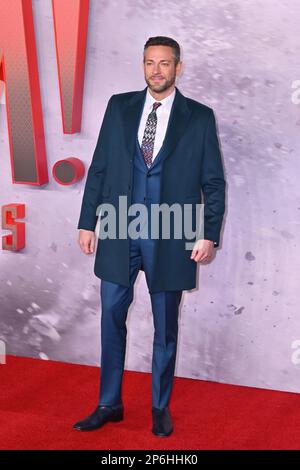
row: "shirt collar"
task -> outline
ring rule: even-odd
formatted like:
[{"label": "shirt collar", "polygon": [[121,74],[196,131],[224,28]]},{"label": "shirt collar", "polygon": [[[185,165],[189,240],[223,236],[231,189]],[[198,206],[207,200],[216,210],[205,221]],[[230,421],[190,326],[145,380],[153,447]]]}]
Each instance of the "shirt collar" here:
[{"label": "shirt collar", "polygon": [[171,109],[175,97],[176,89],[175,87],[173,91],[173,92],[162,100],[157,100],[150,94],[149,87],[147,87],[147,91],[146,98],[145,107],[151,111],[154,102],[158,101],[162,104],[161,105],[158,109],[162,108],[167,109]]}]

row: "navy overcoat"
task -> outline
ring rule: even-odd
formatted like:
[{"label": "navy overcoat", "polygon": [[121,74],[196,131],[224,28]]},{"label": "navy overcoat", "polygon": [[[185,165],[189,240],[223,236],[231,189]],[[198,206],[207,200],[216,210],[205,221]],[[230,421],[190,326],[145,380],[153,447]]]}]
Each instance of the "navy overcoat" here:
[{"label": "navy overcoat", "polygon": [[[170,115],[168,127],[162,149],[162,162],[160,203],[175,204],[192,203],[196,210],[196,203],[204,202],[204,238],[215,242],[215,246],[219,245],[220,234],[225,207],[225,184],[223,167],[217,135],[214,114],[211,108],[185,96],[177,88]],[[127,196],[128,207],[131,203],[132,191],[133,161],[135,155],[138,126],[146,95],[147,87],[142,90],[112,95],[109,99],[87,177],[83,196],[80,216],[77,228],[94,231],[97,223],[97,207],[104,202],[114,204],[118,213],[119,195]],[[196,287],[196,273],[197,263],[190,259],[191,250],[186,250],[185,243],[192,240],[181,238],[168,239],[160,238],[155,241],[154,269],[149,292],[155,292],[173,290],[188,290]],[[94,269],[95,275],[100,278],[129,287],[129,238],[98,239]]]}]

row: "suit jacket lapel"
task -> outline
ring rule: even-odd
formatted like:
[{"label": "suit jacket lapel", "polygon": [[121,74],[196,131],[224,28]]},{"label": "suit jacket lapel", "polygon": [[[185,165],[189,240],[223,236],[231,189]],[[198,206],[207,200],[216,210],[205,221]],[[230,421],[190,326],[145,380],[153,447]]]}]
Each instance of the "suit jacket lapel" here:
[{"label": "suit jacket lapel", "polygon": [[[190,117],[191,112],[187,104],[186,99],[180,92],[176,86],[176,92],[171,111],[168,126],[162,148],[160,152],[159,159],[161,161],[169,156],[184,132]],[[124,124],[125,136],[130,157],[133,155],[135,146],[136,138],[146,95],[147,87],[145,89],[137,93],[128,101],[128,105],[124,109]],[[153,166],[156,162],[157,158],[154,158]]]}]

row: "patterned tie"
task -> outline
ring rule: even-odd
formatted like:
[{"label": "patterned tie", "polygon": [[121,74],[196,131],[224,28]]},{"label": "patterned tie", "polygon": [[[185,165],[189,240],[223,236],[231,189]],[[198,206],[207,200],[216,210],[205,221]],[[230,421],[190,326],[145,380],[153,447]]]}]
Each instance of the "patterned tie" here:
[{"label": "patterned tie", "polygon": [[157,120],[156,109],[162,104],[159,102],[154,102],[152,110],[148,116],[143,137],[142,142],[141,148],[146,164],[148,168],[151,166],[154,146],[155,136],[157,124]]}]

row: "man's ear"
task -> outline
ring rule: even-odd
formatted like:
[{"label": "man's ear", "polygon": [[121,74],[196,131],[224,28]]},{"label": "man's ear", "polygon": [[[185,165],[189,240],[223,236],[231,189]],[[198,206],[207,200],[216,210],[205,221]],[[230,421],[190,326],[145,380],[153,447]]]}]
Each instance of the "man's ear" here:
[{"label": "man's ear", "polygon": [[181,60],[176,66],[176,74],[177,76],[181,76],[183,71],[183,63]]}]

